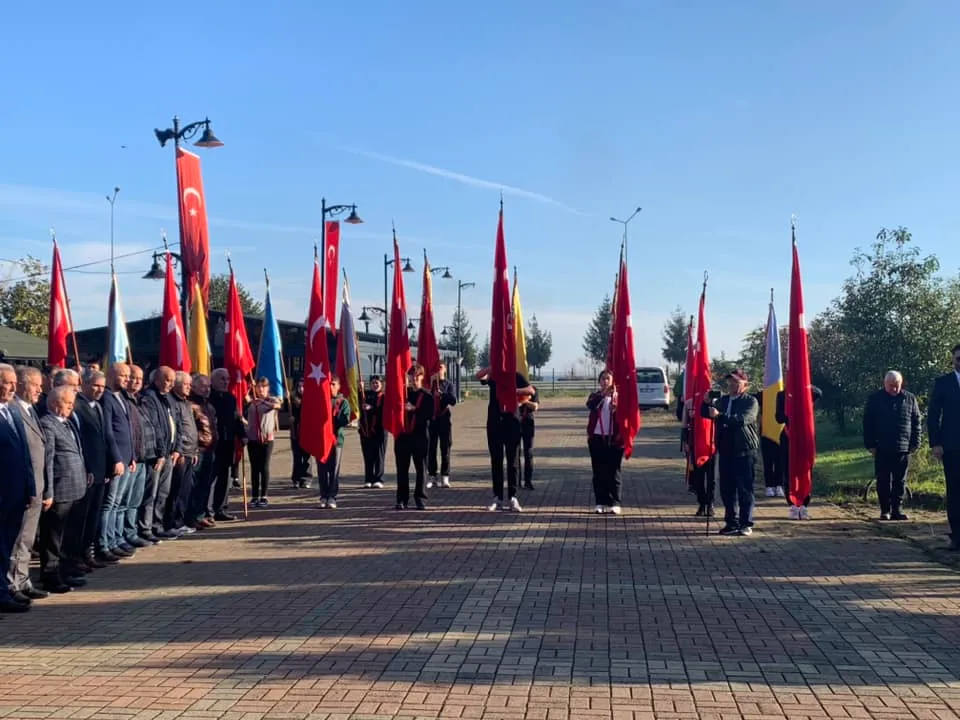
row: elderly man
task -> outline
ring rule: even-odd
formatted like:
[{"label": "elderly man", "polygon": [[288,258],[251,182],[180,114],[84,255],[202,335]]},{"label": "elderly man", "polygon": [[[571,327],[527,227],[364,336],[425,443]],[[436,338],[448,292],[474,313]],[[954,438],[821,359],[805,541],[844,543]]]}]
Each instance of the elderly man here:
[{"label": "elderly man", "polygon": [[142,538],[176,539],[180,534],[166,531],[163,526],[163,517],[170,489],[173,467],[179,459],[177,428],[172,409],[170,395],[175,379],[175,371],[168,366],[161,366],[151,373],[151,384],[141,395],[141,416],[153,429],[153,442],[149,444],[145,441],[145,452],[148,468],[144,496],[138,517],[139,533]]},{"label": "elderly man", "polygon": [[721,498],[725,508],[725,525],[719,532],[723,535],[735,535],[748,536],[752,534],[753,521],[755,469],[759,444],[759,434],[757,426],[759,409],[756,399],[748,393],[748,375],[741,369],[735,369],[726,376],[728,394],[713,403],[704,403],[702,410],[703,416],[712,419],[716,424],[716,442],[719,458],[719,481]]},{"label": "elderly man", "polygon": [[864,445],[874,458],[876,484],[882,520],[908,520],[907,515],[901,509],[904,495],[910,455],[919,448],[921,431],[920,411],[917,399],[912,393],[903,390],[903,377],[899,372],[891,370],[885,374],[882,389],[875,392],[868,397],[864,410],[863,429]]},{"label": "elderly man", "polygon": [[200,459],[195,469],[193,487],[188,505],[186,521],[188,525],[198,530],[215,525],[210,501],[215,474],[215,451],[217,443],[217,423],[216,410],[210,401],[211,381],[207,375],[196,373],[193,377],[192,393],[189,398],[196,425]]},{"label": "elderly man", "polygon": [[8,587],[14,599],[22,603],[47,597],[48,593],[33,587],[29,574],[31,551],[36,539],[41,513],[52,505],[52,500],[43,500],[45,481],[45,436],[34,408],[42,390],[42,374],[37,368],[23,366],[16,369],[17,378],[16,401],[25,431],[24,435],[30,457],[33,474],[35,493],[26,509],[12,550],[7,577]]},{"label": "elderly man", "polygon": [[211,373],[211,385],[210,402],[215,410],[217,421],[217,441],[214,452],[215,479],[211,502],[214,521],[234,521],[235,517],[227,512],[229,483],[235,450],[235,444],[238,439],[245,441],[245,431],[243,418],[236,399],[229,391],[229,372],[223,368],[218,368]]},{"label": "elderly man", "polygon": [[130,376],[127,386],[122,393],[127,405],[133,433],[133,444],[136,463],[129,482],[127,496],[121,500],[121,506],[118,516],[119,531],[126,543],[134,547],[158,544],[162,541],[148,532],[141,534],[138,523],[138,514],[144,499],[147,473],[151,458],[148,457],[148,449],[155,448],[156,436],[152,424],[141,407],[141,395],[144,377],[142,368],[136,365],[129,365]]},{"label": "elderly man", "polygon": [[57,368],[52,371],[50,378],[50,389],[42,393],[35,407],[36,414],[41,418],[49,412],[49,404],[46,399],[49,391],[57,387],[66,387],[74,392],[74,394],[79,393],[81,381],[80,374],[71,369]]},{"label": "elderly man", "polygon": [[187,515],[190,497],[192,493],[196,467],[199,462],[200,451],[197,425],[193,412],[193,406],[189,399],[192,389],[192,378],[188,373],[180,371],[175,373],[175,380],[170,399],[171,409],[176,426],[177,443],[176,450],[179,457],[174,463],[170,492],[165,508],[164,517],[164,528],[180,535],[191,534],[197,530],[187,524]]},{"label": "elderly man", "polygon": [[[36,501],[37,492],[31,457],[27,443],[26,433],[15,398],[17,379],[15,369],[7,364],[0,364],[0,461],[2,468],[0,475],[0,567],[9,568],[14,548],[27,508]],[[10,592],[7,581],[0,584],[0,612],[23,612],[29,608],[29,600],[19,602]]]}]

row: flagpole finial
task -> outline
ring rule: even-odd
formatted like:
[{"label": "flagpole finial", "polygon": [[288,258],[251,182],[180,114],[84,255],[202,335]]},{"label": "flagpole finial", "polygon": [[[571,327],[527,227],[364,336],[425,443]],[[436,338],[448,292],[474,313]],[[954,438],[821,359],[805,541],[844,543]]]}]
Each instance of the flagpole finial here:
[{"label": "flagpole finial", "polygon": [[316,240],[315,240],[313,245],[314,249],[314,259],[316,263],[318,260],[318,244]]},{"label": "flagpole finial", "polygon": [[709,276],[709,272],[705,270],[704,272],[703,279],[703,291],[705,292],[708,282]]},{"label": "flagpole finial", "polygon": [[264,268],[264,272],[265,280],[268,290],[269,288],[270,282],[268,272],[266,268]]},{"label": "flagpole finial", "polygon": [[225,254],[226,254],[226,258],[229,270],[231,275],[234,273],[233,269],[231,256],[229,250],[227,250]]},{"label": "flagpole finial", "polygon": [[773,305],[774,301],[774,288],[771,288],[770,291],[770,304]]},{"label": "flagpole finial", "polygon": [[797,227],[798,216],[794,213],[793,213],[790,218],[791,224],[791,231],[795,231]]},{"label": "flagpole finial", "polygon": [[161,228],[161,232],[160,230],[162,244],[165,251],[169,251],[169,248],[167,239],[167,235],[165,229]]},{"label": "flagpole finial", "polygon": [[499,203],[501,213],[503,210],[503,190],[501,187],[500,192],[500,198]]},{"label": "flagpole finial", "polygon": [[56,234],[55,227],[51,227],[49,230],[50,237],[52,242],[56,245]]}]

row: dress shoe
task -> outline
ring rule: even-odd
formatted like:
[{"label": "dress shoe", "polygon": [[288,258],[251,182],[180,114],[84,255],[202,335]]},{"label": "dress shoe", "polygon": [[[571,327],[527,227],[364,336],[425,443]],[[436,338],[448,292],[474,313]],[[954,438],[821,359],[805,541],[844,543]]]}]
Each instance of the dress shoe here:
[{"label": "dress shoe", "polygon": [[119,558],[109,551],[104,551],[97,554],[96,559],[105,566],[113,565],[119,562]]},{"label": "dress shoe", "polygon": [[123,542],[118,545],[118,547],[128,553],[132,556],[136,554],[136,548],[132,546],[125,542]]},{"label": "dress shoe", "polygon": [[121,547],[117,547],[115,548],[111,548],[109,552],[116,557],[122,559],[132,557],[133,553],[128,551]]},{"label": "dress shoe", "polygon": [[10,596],[14,602],[25,605],[29,606],[32,602],[30,598],[20,591],[12,591]]},{"label": "dress shoe", "polygon": [[70,592],[74,589],[57,578],[43,581],[43,586],[46,591],[51,594],[65,594]]},{"label": "dress shoe", "polygon": [[143,541],[152,545],[156,545],[162,543],[162,539],[150,533],[138,535],[138,538]]},{"label": "dress shoe", "polygon": [[890,515],[890,519],[894,521],[905,521],[909,519],[908,515],[899,510],[893,510]]},{"label": "dress shoe", "polygon": [[695,517],[701,517],[705,516],[706,509],[704,504],[700,504],[695,514]]},{"label": "dress shoe", "polygon": [[235,521],[236,517],[228,513],[224,512],[219,512],[214,515],[214,521],[224,522],[228,522]]},{"label": "dress shoe", "polygon": [[135,537],[125,541],[126,544],[134,548],[143,548],[151,546],[153,543],[139,537]]},{"label": "dress shoe", "polygon": [[66,577],[63,582],[67,585],[74,588],[79,587],[83,587],[88,584],[86,579],[81,577]]},{"label": "dress shoe", "polygon": [[84,575],[89,574],[93,572],[94,568],[89,565],[85,562],[77,562],[72,566],[72,570]]},{"label": "dress shoe", "polygon": [[30,608],[29,604],[25,604],[19,603],[11,599],[12,600],[4,600],[0,601],[0,613],[21,613],[28,612]]},{"label": "dress shoe", "polygon": [[43,590],[38,589],[30,587],[22,591],[25,596],[33,600],[46,599],[49,595],[49,593]]},{"label": "dress shoe", "polygon": [[86,559],[85,562],[88,566],[94,569],[101,569],[107,566],[107,564],[98,560],[96,556],[91,556]]}]

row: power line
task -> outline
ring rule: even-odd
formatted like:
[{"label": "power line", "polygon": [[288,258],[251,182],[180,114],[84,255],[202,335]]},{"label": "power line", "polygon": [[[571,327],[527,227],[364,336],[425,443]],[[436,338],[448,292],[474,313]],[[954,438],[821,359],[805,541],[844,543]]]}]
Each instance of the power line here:
[{"label": "power line", "polygon": [[[73,271],[83,273],[83,268],[110,263],[110,258],[102,259],[74,265],[62,268],[64,272]],[[159,246],[143,250],[135,251],[114,256],[114,260],[137,256],[166,250],[165,246]],[[49,273],[49,269],[44,271],[30,274],[15,278],[0,281],[0,284],[7,283],[16,283],[40,277],[44,277]],[[23,261],[0,258],[0,263],[9,263],[18,265]],[[86,271],[89,274],[111,274],[108,272]],[[133,271],[127,271],[122,274],[133,274]],[[178,243],[173,243],[172,248],[180,244]]]}]

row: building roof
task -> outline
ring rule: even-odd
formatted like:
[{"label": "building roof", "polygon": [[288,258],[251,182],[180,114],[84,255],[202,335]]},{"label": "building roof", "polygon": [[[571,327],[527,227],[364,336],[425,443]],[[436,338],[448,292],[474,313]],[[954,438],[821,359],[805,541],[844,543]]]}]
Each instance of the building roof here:
[{"label": "building roof", "polygon": [[33,336],[5,326],[0,326],[0,353],[8,360],[45,360],[47,356],[47,339]]}]

